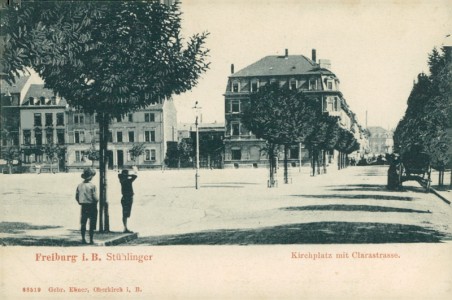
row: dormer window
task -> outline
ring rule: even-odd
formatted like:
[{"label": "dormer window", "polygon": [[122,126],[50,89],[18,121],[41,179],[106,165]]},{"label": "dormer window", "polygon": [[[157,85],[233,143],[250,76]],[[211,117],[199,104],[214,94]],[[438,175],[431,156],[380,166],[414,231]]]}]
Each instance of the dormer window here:
[{"label": "dormer window", "polygon": [[333,90],[333,82],[332,81],[328,81],[327,84],[327,90]]},{"label": "dormer window", "polygon": [[310,79],[309,82],[309,90],[317,90],[317,80],[315,79]]},{"label": "dormer window", "polygon": [[289,89],[292,90],[296,90],[297,88],[297,81],[295,79],[291,79],[289,82]]},{"label": "dormer window", "polygon": [[257,80],[253,80],[251,83],[251,92],[257,92],[259,88],[259,81]]},{"label": "dormer window", "polygon": [[232,92],[239,92],[240,86],[239,87],[239,82],[235,81],[237,82],[233,82],[232,85]]}]

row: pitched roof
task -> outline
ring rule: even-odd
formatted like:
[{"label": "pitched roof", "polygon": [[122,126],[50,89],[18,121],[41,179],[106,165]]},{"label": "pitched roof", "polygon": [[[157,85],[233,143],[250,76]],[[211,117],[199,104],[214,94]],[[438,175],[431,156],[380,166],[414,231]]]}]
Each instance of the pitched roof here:
[{"label": "pitched roof", "polygon": [[[24,103],[22,104],[28,104],[29,98],[33,97],[38,99],[42,97],[47,98],[45,99],[50,99],[55,96],[55,93],[50,89],[45,88],[43,84],[32,84],[28,90],[28,91],[24,99]],[[58,101],[57,105],[66,105],[66,101],[64,99],[60,98],[59,103]]]},{"label": "pitched roof", "polygon": [[2,78],[0,82],[1,92],[2,93],[6,93],[7,91],[10,93],[20,93],[24,87],[30,77],[31,76],[22,76],[20,77],[16,77],[15,79],[15,83],[14,83],[11,85],[7,83],[5,79]]},{"label": "pitched roof", "polygon": [[229,76],[230,78],[238,77],[261,76],[267,76],[296,75],[316,73],[333,74],[333,73],[325,69],[320,69],[318,65],[310,59],[302,55],[290,55],[286,56],[267,56]]}]

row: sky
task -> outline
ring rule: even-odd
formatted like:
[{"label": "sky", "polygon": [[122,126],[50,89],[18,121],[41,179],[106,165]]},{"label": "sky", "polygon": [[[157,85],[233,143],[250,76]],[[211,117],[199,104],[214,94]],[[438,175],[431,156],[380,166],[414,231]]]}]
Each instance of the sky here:
[{"label": "sky", "polygon": [[197,86],[190,91],[174,97],[179,122],[193,122],[195,117],[193,107],[197,100],[201,109],[203,122],[224,122],[224,95],[231,64],[235,65],[236,72],[268,55],[282,55],[287,48],[290,54],[311,57],[311,49],[317,49],[317,59],[330,59],[331,69],[340,80],[340,88],[346,101],[357,116],[359,124],[366,125],[366,110],[368,126],[381,126],[387,129],[394,128],[405,112],[407,99],[417,76],[420,72],[428,72],[427,58],[432,49],[445,43],[446,35],[452,34],[452,4],[450,0],[398,0],[388,1],[328,0],[313,1],[295,0],[250,0],[246,1],[232,0],[213,1],[205,0],[182,0],[183,37],[187,38],[193,34],[206,31],[210,33],[205,46],[210,49],[210,69],[201,77]]}]

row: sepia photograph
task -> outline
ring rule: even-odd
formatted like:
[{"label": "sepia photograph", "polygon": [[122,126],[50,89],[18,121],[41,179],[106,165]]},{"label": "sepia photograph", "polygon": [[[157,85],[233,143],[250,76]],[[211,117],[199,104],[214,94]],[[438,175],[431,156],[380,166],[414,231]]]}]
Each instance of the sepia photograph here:
[{"label": "sepia photograph", "polygon": [[62,1],[2,0],[0,8],[0,147],[0,259],[0,298],[5,299],[450,299],[452,291],[452,4],[449,0],[316,0],[220,0],[121,0]]}]

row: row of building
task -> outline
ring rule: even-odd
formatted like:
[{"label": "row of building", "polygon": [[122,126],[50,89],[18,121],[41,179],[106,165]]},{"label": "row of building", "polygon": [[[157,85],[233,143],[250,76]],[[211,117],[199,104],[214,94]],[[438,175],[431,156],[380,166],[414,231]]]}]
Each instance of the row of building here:
[{"label": "row of building", "polygon": [[[233,64],[224,95],[225,112],[225,123],[199,125],[201,146],[209,145],[208,140],[216,140],[214,153],[200,149],[202,166],[211,167],[262,167],[268,164],[264,141],[256,138],[241,122],[243,110],[251,94],[266,84],[277,82],[282,86],[301,91],[317,98],[322,104],[322,110],[328,114],[340,117],[340,125],[354,133],[355,137],[361,144],[361,148],[355,155],[363,155],[369,148],[367,136],[348,105],[339,88],[339,79],[331,70],[330,60],[317,60],[313,49],[311,59],[301,55],[290,55],[287,50],[283,56],[267,56],[235,73]],[[91,149],[98,149],[99,133],[96,114],[85,114],[70,107],[65,100],[35,81],[32,76],[22,76],[16,80],[15,85],[8,85],[2,78],[1,95],[2,132],[1,141],[2,150],[9,147],[19,147],[21,156],[17,160],[23,171],[33,171],[37,165],[48,165],[52,163],[43,150],[47,145],[58,145],[63,151],[61,158],[52,162],[62,170],[77,170],[96,163],[90,160],[88,154]],[[110,126],[108,160],[108,168],[121,168],[135,165],[141,168],[164,168],[168,142],[179,142],[183,139],[192,137],[195,130],[194,124],[183,125],[177,123],[177,112],[172,100],[168,99],[112,121]],[[309,152],[300,144],[293,146],[289,154],[290,166],[298,166],[309,162]],[[138,144],[144,144],[143,154],[136,158],[131,155],[132,148]],[[333,162],[336,154],[331,151],[329,161]]]}]

